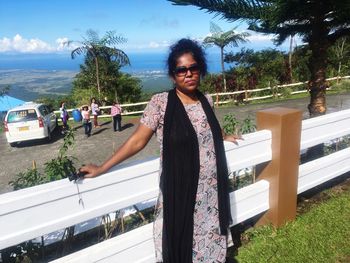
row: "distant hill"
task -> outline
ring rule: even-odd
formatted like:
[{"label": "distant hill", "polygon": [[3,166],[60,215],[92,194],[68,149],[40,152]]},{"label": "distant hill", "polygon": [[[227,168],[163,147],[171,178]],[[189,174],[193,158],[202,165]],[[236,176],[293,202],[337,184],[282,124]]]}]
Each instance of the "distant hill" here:
[{"label": "distant hill", "polygon": [[26,101],[34,100],[41,96],[46,96],[65,95],[69,93],[72,87],[72,81],[77,72],[64,70],[60,71],[52,70],[0,70],[0,87],[9,85],[10,87],[9,95]]}]

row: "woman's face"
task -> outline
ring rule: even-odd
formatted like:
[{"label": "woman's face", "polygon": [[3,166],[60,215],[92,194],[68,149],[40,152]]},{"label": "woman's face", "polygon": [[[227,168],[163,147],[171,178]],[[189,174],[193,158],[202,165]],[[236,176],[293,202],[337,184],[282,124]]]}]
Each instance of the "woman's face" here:
[{"label": "woman's face", "polygon": [[178,58],[176,66],[173,77],[172,78],[177,89],[182,92],[187,94],[192,93],[197,90],[198,87],[200,82],[200,72],[198,64],[190,53],[186,53],[184,54]]}]

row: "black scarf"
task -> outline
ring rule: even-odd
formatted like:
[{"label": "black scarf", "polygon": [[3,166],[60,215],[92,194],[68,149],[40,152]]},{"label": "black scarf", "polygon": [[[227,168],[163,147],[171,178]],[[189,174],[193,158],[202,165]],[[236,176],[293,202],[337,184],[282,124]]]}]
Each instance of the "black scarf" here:
[{"label": "black scarf", "polygon": [[[163,229],[162,250],[164,263],[188,263],[192,262],[193,223],[193,218],[199,175],[199,152],[198,139],[195,131],[182,103],[176,93],[176,89],[172,89],[168,95],[168,101],[164,117],[163,144],[163,165],[160,185],[163,196]],[[220,126],[210,105],[205,97],[201,92],[197,91],[197,96],[203,108],[213,135],[216,157],[218,189],[218,197],[220,233],[225,236],[231,220],[228,186],[228,172],[221,130]]]}]

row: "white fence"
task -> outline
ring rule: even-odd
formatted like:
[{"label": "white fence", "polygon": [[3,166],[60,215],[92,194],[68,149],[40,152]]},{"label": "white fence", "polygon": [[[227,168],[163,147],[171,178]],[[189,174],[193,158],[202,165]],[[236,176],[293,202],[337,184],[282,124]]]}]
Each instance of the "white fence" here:
[{"label": "white fence", "polygon": [[[70,182],[66,179],[13,192],[2,194],[0,198],[0,250],[54,231],[65,228],[90,219],[157,197],[158,189],[158,176],[159,158],[115,167],[105,174],[97,178],[81,180],[76,183]],[[152,223],[56,260],[53,262],[154,262],[154,252],[152,234]],[[262,130],[257,132],[245,135],[238,145],[225,142],[226,154],[230,171],[236,170],[271,161],[272,155],[272,138],[270,130]],[[299,166],[298,194],[342,174],[350,171],[350,149],[348,148]],[[350,134],[350,110],[342,111],[311,119],[302,121],[301,144],[302,149],[346,135]],[[269,181],[261,180],[251,185],[230,193],[232,217],[234,225],[244,221],[269,209]]]}]

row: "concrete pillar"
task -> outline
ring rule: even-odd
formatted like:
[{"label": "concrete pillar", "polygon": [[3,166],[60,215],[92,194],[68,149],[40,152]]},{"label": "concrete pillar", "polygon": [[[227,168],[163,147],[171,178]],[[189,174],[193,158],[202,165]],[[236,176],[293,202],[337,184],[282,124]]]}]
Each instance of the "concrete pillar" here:
[{"label": "concrete pillar", "polygon": [[297,188],[300,153],[301,122],[302,116],[302,112],[298,110],[279,107],[257,112],[257,124],[258,130],[268,129],[272,131],[272,161],[266,164],[257,166],[257,180],[263,179],[269,181],[270,185],[269,201],[270,209],[261,217],[257,223],[258,225],[271,223],[275,226],[281,226],[287,221],[295,219],[296,214],[297,196]]}]

